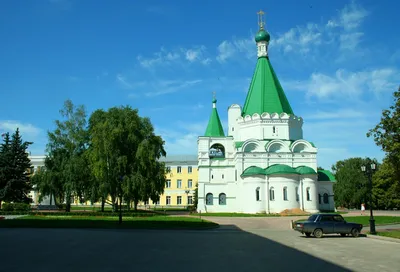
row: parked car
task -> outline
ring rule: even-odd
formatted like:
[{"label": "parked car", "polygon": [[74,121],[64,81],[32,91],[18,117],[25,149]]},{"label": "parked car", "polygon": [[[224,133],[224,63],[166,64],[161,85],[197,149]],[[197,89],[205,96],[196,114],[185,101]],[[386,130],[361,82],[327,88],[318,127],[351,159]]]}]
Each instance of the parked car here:
[{"label": "parked car", "polygon": [[363,227],[362,224],[346,222],[343,217],[339,214],[326,214],[322,213],[320,214],[314,214],[309,217],[306,221],[298,221],[294,223],[293,229],[300,232],[308,237],[312,235],[317,238],[321,238],[325,234],[339,234],[343,237],[350,233],[354,237],[358,237]]}]

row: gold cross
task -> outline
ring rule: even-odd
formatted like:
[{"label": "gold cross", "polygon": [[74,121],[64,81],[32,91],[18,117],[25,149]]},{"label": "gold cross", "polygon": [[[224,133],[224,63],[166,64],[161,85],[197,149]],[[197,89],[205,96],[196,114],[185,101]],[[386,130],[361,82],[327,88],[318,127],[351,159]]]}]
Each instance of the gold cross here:
[{"label": "gold cross", "polygon": [[258,13],[257,11],[258,17],[258,22],[260,29],[263,29],[265,24],[265,22],[263,16],[265,14],[261,9]]},{"label": "gold cross", "polygon": [[215,91],[211,92],[213,93],[213,99],[216,99],[216,92]]}]

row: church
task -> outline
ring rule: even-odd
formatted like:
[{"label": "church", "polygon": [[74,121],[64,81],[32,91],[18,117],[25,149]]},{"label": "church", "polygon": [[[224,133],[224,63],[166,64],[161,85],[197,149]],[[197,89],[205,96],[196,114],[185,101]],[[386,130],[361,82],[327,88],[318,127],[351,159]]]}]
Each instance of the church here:
[{"label": "church", "polygon": [[335,209],[333,193],[334,176],[330,171],[317,168],[317,147],[311,142],[303,138],[303,119],[295,114],[271,64],[268,52],[268,47],[270,40],[270,34],[266,31],[262,12],[259,12],[259,30],[255,37],[255,41],[257,49],[257,61],[255,69],[243,107],[237,104],[231,105],[228,109],[228,127],[226,136],[217,109],[217,99],[213,97],[211,114],[204,136],[198,136],[198,212],[206,213],[225,212],[248,213],[279,213],[286,210],[299,209],[308,212],[331,211]]}]

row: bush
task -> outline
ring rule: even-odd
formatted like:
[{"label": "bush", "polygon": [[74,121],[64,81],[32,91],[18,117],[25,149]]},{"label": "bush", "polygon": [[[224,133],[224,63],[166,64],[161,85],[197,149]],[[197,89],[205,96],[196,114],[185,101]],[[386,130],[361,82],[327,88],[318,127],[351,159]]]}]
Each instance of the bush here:
[{"label": "bush", "polygon": [[30,205],[25,203],[4,203],[2,206],[2,210],[3,212],[20,211],[30,211]]}]

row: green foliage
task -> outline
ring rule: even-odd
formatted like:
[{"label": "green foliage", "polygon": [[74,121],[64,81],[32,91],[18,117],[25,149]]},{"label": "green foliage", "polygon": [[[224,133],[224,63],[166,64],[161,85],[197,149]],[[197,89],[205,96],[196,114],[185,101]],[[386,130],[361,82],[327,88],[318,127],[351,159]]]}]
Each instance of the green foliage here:
[{"label": "green foliage", "polygon": [[399,89],[393,93],[394,104],[387,109],[382,111],[382,116],[380,122],[372,129],[367,133],[367,137],[373,137],[376,144],[381,147],[386,154],[387,163],[390,163],[394,171],[395,178],[394,181],[400,184],[400,86]]},{"label": "green foliage", "polygon": [[374,207],[378,209],[393,209],[395,208],[400,209],[400,184],[397,182],[395,182],[395,171],[388,159],[384,159],[382,164],[377,171],[373,177],[373,195]]},{"label": "green foliage", "polygon": [[335,176],[337,181],[334,185],[333,189],[334,189],[335,202],[336,206],[350,208],[355,208],[359,209],[362,203],[368,203],[369,199],[368,195],[369,189],[368,179],[367,176],[368,172],[366,173],[362,172],[361,166],[367,166],[368,171],[370,171],[368,166],[372,163],[378,164],[376,160],[372,160],[368,158],[351,158],[346,160],[338,161],[333,167],[332,165],[332,169],[335,173]]},{"label": "green foliage", "polygon": [[196,183],[196,186],[194,191],[193,202],[194,209],[196,212],[198,205],[198,183]]},{"label": "green foliage", "polygon": [[[0,211],[4,212],[19,211],[17,212],[30,211],[31,209],[30,204],[24,203],[4,203],[2,206],[2,210]],[[12,214],[14,214],[13,212]]]},{"label": "green foliage", "polygon": [[2,211],[8,212],[9,211],[14,211],[14,207],[12,203],[3,203],[2,206]]},{"label": "green foliage", "polygon": [[33,200],[27,196],[32,188],[30,181],[30,173],[28,172],[31,168],[31,164],[27,150],[32,143],[23,141],[18,128],[17,128],[10,138],[9,133],[4,134],[3,142],[0,146],[0,204],[2,201],[13,202],[20,202],[29,203]]}]

